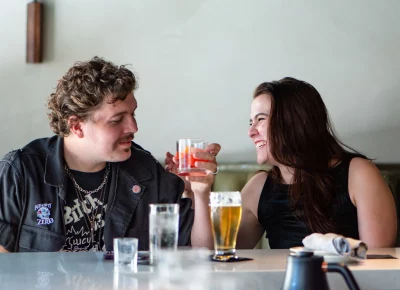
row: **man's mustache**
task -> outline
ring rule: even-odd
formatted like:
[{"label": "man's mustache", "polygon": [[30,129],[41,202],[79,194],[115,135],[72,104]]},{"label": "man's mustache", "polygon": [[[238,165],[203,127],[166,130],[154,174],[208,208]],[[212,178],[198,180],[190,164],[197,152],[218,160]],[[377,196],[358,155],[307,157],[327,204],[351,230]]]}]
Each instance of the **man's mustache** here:
[{"label": "man's mustache", "polygon": [[118,141],[121,142],[128,142],[133,140],[134,139],[134,135],[135,134],[131,133],[130,134],[123,137]]}]

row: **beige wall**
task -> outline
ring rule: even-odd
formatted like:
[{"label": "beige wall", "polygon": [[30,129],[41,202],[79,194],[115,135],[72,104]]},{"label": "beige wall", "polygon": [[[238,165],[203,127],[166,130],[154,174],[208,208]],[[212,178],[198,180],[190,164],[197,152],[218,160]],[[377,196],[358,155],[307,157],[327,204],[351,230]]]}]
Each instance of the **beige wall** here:
[{"label": "beige wall", "polygon": [[25,64],[26,1],[0,0],[0,87],[1,91],[0,122],[0,155],[25,144],[34,138],[51,135],[46,117],[45,100],[54,88],[57,80],[75,60],[86,60],[95,55],[102,56],[119,64],[132,64],[131,68],[140,76],[140,87],[136,94],[139,104],[138,116],[139,130],[136,140],[162,161],[165,150],[174,150],[175,138],[197,136],[221,143],[224,147],[218,159],[226,162],[255,160],[254,148],[247,136],[250,103],[252,91],[260,82],[278,79],[285,76],[294,76],[311,82],[321,93],[329,109],[339,135],[351,145],[381,162],[400,162],[400,55],[400,26],[398,20],[400,1],[394,0],[369,1],[365,0],[252,0],[246,1],[218,0],[121,0],[115,1],[93,0],[45,0],[45,61],[41,64]]}]

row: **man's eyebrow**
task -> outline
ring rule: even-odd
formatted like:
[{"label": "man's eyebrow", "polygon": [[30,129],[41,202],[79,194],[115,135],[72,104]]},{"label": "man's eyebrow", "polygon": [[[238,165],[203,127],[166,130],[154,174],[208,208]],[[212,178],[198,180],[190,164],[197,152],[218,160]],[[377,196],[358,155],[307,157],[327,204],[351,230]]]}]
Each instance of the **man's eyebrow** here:
[{"label": "man's eyebrow", "polygon": [[111,116],[110,118],[113,118],[127,113],[127,111],[123,111],[118,113],[117,113]]},{"label": "man's eyebrow", "polygon": [[[110,117],[111,118],[113,118],[124,114],[128,114],[129,112],[125,110],[126,111],[122,111],[115,114]],[[138,106],[135,106],[133,110],[134,113],[135,111],[136,110]]]}]

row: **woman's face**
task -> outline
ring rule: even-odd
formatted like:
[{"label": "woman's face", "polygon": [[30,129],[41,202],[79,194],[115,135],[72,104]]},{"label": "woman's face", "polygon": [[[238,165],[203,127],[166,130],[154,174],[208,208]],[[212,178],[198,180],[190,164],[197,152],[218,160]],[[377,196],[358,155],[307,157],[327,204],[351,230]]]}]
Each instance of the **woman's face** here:
[{"label": "woman's face", "polygon": [[252,140],[256,147],[257,157],[257,164],[263,164],[267,163],[271,164],[275,163],[270,153],[268,139],[269,122],[271,109],[271,96],[267,94],[263,94],[256,97],[253,101],[251,105],[250,122],[250,127],[248,131],[249,136]]}]

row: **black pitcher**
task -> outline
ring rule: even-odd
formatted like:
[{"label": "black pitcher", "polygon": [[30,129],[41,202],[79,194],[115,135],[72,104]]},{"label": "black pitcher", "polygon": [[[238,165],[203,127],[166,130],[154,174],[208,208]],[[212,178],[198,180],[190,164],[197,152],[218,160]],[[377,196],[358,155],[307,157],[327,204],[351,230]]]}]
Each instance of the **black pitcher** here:
[{"label": "black pitcher", "polygon": [[301,251],[293,253],[288,257],[285,277],[282,290],[329,290],[329,288],[325,272],[338,272],[343,276],[350,290],[358,290],[360,289],[349,269],[344,264],[332,263],[327,263],[327,267],[322,268],[322,264],[324,260],[322,256],[314,256],[312,251]]}]

